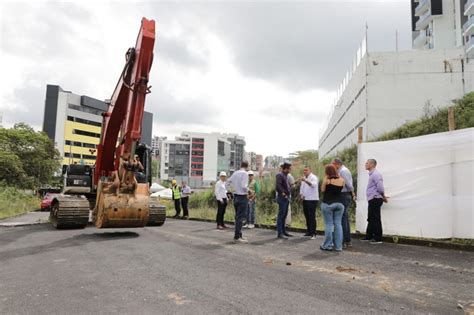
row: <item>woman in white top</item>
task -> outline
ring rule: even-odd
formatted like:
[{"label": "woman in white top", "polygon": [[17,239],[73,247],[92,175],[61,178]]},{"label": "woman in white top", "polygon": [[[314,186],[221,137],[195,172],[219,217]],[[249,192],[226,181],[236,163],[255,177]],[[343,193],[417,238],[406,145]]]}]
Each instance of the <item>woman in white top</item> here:
[{"label": "woman in white top", "polygon": [[226,176],[227,178],[226,172],[222,171],[219,175],[220,179],[216,182],[214,191],[215,197],[217,200],[217,204],[218,206],[216,220],[218,230],[226,229],[227,227],[224,223],[224,217],[227,205],[227,197],[226,180]]}]

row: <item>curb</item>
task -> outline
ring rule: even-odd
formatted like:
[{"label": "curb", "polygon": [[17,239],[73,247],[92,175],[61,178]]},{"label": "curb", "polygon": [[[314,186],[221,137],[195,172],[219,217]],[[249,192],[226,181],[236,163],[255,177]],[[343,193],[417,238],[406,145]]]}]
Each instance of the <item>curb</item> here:
[{"label": "curb", "polygon": [[9,222],[1,223],[0,221],[0,227],[16,227],[27,226],[36,225],[48,223],[50,222],[46,222],[40,221],[42,222]]},{"label": "curb", "polygon": [[[474,245],[462,244],[458,244],[449,242],[445,242],[437,240],[427,239],[417,239],[400,236],[384,235],[382,238],[383,242],[388,243],[399,245],[409,245],[431,247],[443,249],[457,250],[464,251],[474,252]],[[276,226],[272,225],[260,224],[255,224],[256,228],[272,230],[276,230]],[[215,223],[215,220],[208,219],[194,218],[189,218],[188,221],[195,221],[202,222]],[[305,233],[307,229],[291,227],[287,227],[287,231],[294,232]],[[365,234],[359,233],[350,233],[352,238],[359,239],[365,236]],[[320,230],[316,230],[319,235],[324,235],[324,231]],[[234,225],[234,222],[229,221],[225,221],[225,223],[230,225]],[[166,217],[172,219],[172,216],[168,216]]]}]

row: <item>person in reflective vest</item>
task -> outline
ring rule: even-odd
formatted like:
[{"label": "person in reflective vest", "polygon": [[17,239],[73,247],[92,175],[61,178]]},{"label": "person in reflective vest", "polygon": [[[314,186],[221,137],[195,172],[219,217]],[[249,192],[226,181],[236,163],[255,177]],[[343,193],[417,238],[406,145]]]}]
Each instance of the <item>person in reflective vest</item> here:
[{"label": "person in reflective vest", "polygon": [[172,199],[174,202],[175,209],[176,213],[174,217],[172,218],[178,218],[180,217],[181,207],[180,201],[181,197],[181,187],[177,185],[177,182],[174,178],[172,181],[171,191],[172,189]]}]

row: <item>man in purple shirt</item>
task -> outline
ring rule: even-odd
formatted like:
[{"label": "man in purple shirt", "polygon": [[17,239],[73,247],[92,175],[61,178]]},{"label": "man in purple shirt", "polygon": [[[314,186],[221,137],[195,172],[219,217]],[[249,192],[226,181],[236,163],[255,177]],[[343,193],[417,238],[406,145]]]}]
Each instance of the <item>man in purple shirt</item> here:
[{"label": "man in purple shirt", "polygon": [[365,238],[361,239],[363,241],[369,241],[373,244],[381,244],[382,242],[381,205],[382,207],[383,202],[387,202],[384,192],[383,179],[381,174],[376,169],[377,163],[375,159],[368,159],[365,165],[366,170],[369,171],[369,178],[367,188],[368,212],[368,216],[367,220],[368,222]]},{"label": "man in purple shirt", "polygon": [[293,236],[286,232],[285,225],[285,220],[288,212],[289,200],[290,195],[291,191],[290,185],[287,177],[289,172],[291,168],[291,164],[285,162],[281,168],[281,172],[276,175],[276,182],[277,202],[279,207],[277,221],[277,237],[281,239],[286,239]]}]

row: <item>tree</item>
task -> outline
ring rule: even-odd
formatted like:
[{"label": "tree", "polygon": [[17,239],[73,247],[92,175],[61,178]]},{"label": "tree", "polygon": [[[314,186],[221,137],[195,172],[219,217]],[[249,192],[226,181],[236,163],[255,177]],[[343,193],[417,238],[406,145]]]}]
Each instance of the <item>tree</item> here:
[{"label": "tree", "polygon": [[0,128],[0,158],[2,161],[0,164],[0,180],[17,187],[24,188],[33,188],[48,183],[52,180],[54,173],[58,171],[60,167],[60,154],[54,147],[53,142],[49,139],[45,133],[36,131],[28,125],[24,123],[17,123],[11,129]]}]

